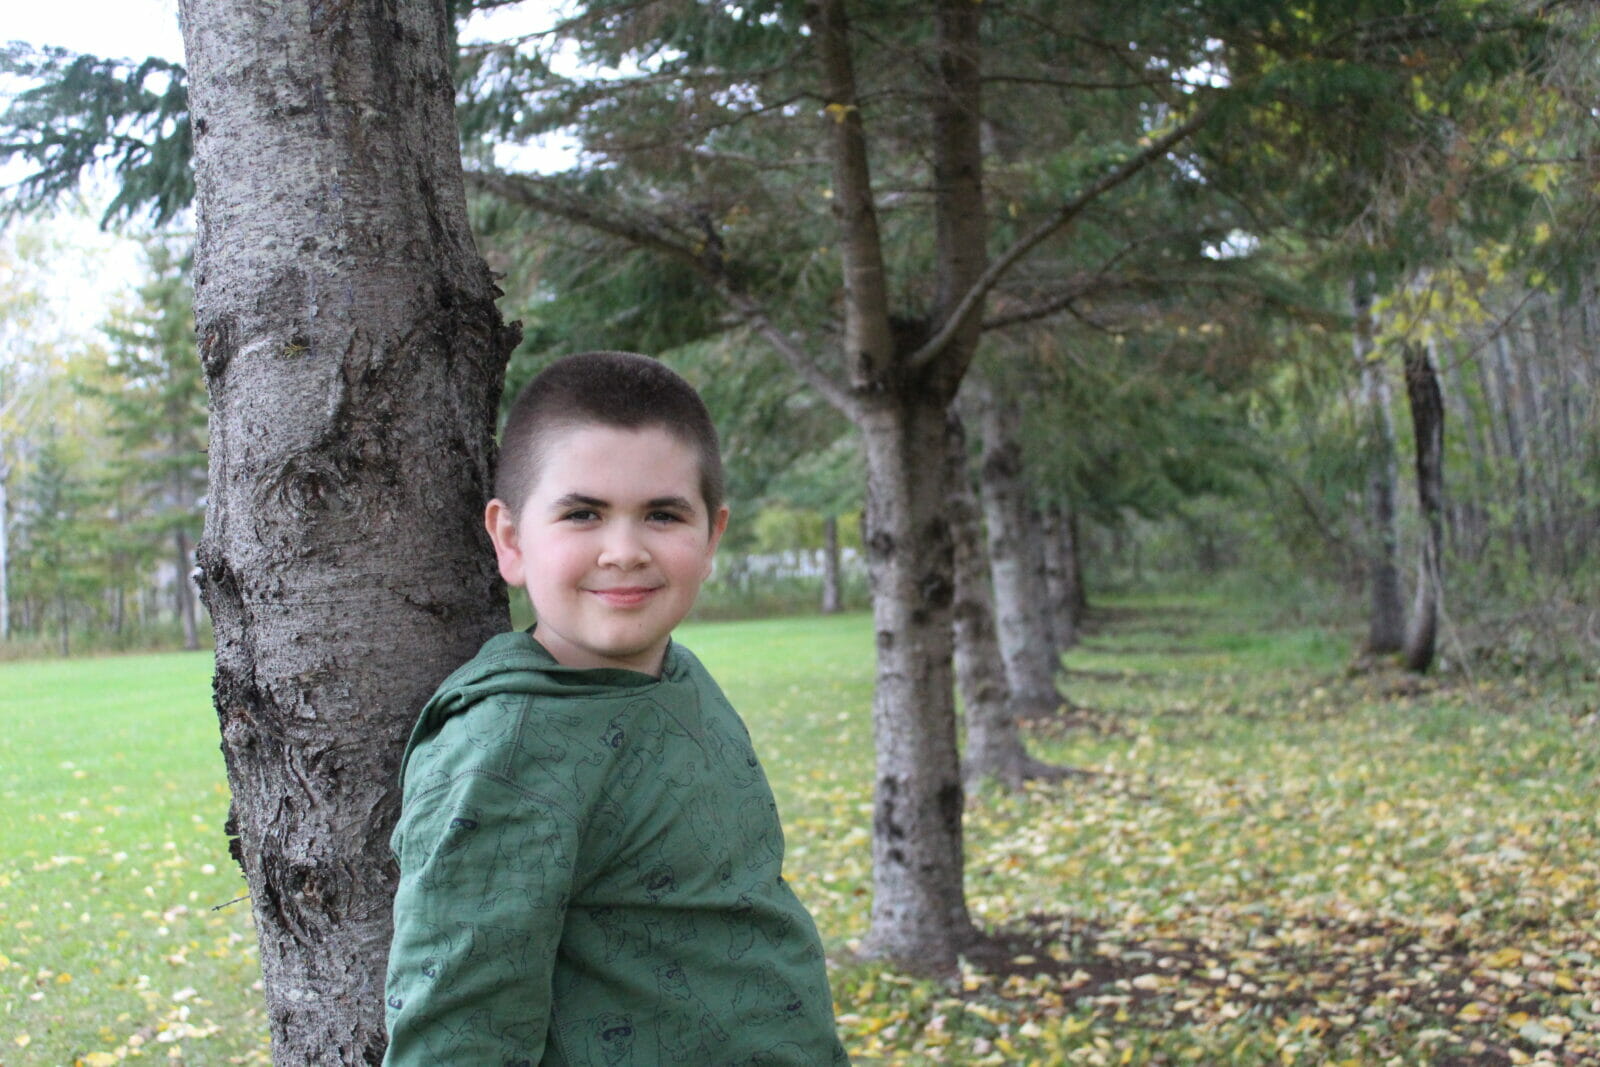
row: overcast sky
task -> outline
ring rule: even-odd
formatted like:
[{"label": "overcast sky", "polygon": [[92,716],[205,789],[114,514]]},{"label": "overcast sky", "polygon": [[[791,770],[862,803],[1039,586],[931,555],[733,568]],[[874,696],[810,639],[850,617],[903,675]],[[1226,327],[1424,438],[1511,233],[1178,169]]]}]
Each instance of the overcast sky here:
[{"label": "overcast sky", "polygon": [[11,0],[0,23],[0,36],[7,40],[21,40],[38,45],[53,45],[112,58],[142,58],[153,55],[175,60],[182,59],[182,45],[177,16],[177,0]]},{"label": "overcast sky", "polygon": [[[141,59],[151,55],[182,62],[182,40],[178,24],[178,0],[0,0],[6,7],[0,18],[0,40],[61,47],[109,58]],[[120,241],[94,230],[99,211],[91,208],[88,217],[66,215],[52,220],[49,227],[73,246],[59,266],[61,276],[72,279],[74,296],[63,304],[61,316],[78,330],[90,329],[105,316],[104,307],[119,301],[140,280],[140,257],[131,241]],[[500,11],[491,23],[479,18],[463,34],[464,38],[525,32],[548,25],[554,0],[531,1]],[[531,167],[564,165],[568,157],[559,151],[548,157],[555,162],[546,164],[543,153],[517,163]],[[13,165],[0,172],[0,183],[16,180],[22,169]]]}]

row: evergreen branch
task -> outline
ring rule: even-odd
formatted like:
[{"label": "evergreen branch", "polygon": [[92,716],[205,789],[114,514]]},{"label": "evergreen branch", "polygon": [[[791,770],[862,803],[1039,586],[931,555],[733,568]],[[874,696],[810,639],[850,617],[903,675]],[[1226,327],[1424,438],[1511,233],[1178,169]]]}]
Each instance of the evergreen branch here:
[{"label": "evergreen branch", "polygon": [[[617,140],[617,151],[623,154],[635,152],[652,152],[667,148],[679,148],[691,155],[702,156],[704,143],[711,134],[736,128],[753,119],[758,119],[772,113],[779,113],[813,96],[808,93],[797,93],[770,103],[732,113],[717,119],[699,118],[693,124],[673,128],[660,139]],[[768,168],[772,164],[761,164]]]},{"label": "evergreen branch", "polygon": [[613,237],[687,267],[734,311],[739,319],[755,328],[779,353],[790,366],[840,411],[851,412],[854,401],[812,356],[780,329],[762,304],[733,281],[724,259],[720,240],[710,231],[698,248],[651,220],[632,219],[596,211],[593,200],[569,197],[546,182],[529,176],[466,170],[465,181],[473,189]]},{"label": "evergreen branch", "polygon": [[1215,111],[1212,106],[1201,106],[1186,120],[1152,141],[1139,152],[1110,170],[1062,204],[1041,223],[993,260],[935,332],[907,362],[912,371],[922,370],[937,359],[968,317],[974,314],[1002,278],[1032,250],[1068,225],[1096,199],[1125,182],[1159,159],[1202,127]]},{"label": "evergreen branch", "polygon": [[985,84],[1008,84],[1072,90],[1124,90],[1171,86],[1173,79],[1169,76],[1154,78],[1138,78],[1125,81],[1098,81],[1048,77],[1040,75],[991,74],[982,76]]}]

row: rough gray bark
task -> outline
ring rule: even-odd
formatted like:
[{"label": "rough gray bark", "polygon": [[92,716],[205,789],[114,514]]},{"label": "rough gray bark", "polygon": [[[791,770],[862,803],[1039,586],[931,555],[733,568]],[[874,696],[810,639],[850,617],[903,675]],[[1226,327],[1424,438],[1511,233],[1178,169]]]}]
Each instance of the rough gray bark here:
[{"label": "rough gray bark", "polygon": [[841,570],[837,515],[829,515],[824,519],[823,586],[820,610],[824,614],[834,614],[842,610]]},{"label": "rough gray bark", "polygon": [[387,841],[398,807],[397,759],[418,709],[436,683],[508,620],[480,517],[491,473],[493,420],[515,331],[504,327],[493,304],[495,289],[468,232],[453,106],[450,23],[444,0],[357,0],[332,6],[301,0],[258,5],[235,0],[182,0],[198,197],[195,318],[211,402],[208,511],[198,557],[218,643],[214,694],[232,794],[232,850],[245,870],[256,921],[276,1064],[376,1064],[384,1049],[382,990],[394,879]]},{"label": "rough gray bark", "polygon": [[1380,361],[1374,357],[1370,285],[1362,278],[1351,287],[1354,324],[1354,352],[1360,375],[1365,427],[1368,576],[1370,597],[1367,651],[1377,654],[1400,652],[1404,638],[1405,615],[1397,559],[1398,540],[1396,495],[1397,471],[1395,435],[1390,407],[1390,390]]},{"label": "rough gray bark", "polygon": [[874,892],[870,930],[862,951],[934,970],[948,969],[975,933],[964,899],[963,796],[957,745],[952,666],[953,554],[940,465],[925,462],[929,455],[943,455],[944,404],[911,402],[865,411],[862,428],[869,473],[867,504],[867,555],[872,584],[878,667],[873,707],[877,771],[873,828]]},{"label": "rough gray bark", "polygon": [[1408,345],[1405,355],[1405,376],[1415,439],[1415,461],[1419,506],[1424,525],[1414,603],[1402,654],[1406,669],[1420,673],[1429,670],[1435,656],[1442,601],[1444,407],[1442,393],[1430,353],[1423,345]]},{"label": "rough gray bark", "polygon": [[954,608],[954,663],[966,728],[966,744],[962,768],[964,785],[970,792],[991,781],[1013,790],[1030,778],[1060,778],[1070,772],[1031,757],[1027,752],[1016,715],[1013,711],[995,628],[991,580],[979,506],[969,477],[964,427],[953,413],[949,421],[945,480],[948,487],[948,508],[954,552],[955,597]]},{"label": "rough gray bark", "polygon": [[1059,660],[1038,578],[1043,567],[1040,531],[1033,523],[1020,439],[1020,408],[1015,400],[974,379],[967,387],[981,426],[980,493],[984,514],[996,612],[996,627],[1015,712],[1028,717],[1042,717],[1055,713],[1063,703],[1054,683]]}]

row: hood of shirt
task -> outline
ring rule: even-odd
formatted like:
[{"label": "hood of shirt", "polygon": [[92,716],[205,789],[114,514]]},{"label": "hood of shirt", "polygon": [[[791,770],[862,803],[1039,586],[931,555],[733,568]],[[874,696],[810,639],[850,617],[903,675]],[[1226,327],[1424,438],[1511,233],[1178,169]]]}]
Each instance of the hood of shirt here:
[{"label": "hood of shirt", "polygon": [[487,641],[477,656],[446,678],[424,707],[407,743],[400,767],[401,781],[414,749],[439,730],[448,719],[463,712],[485,698],[507,694],[572,697],[615,695],[630,689],[644,689],[678,677],[687,670],[686,652],[674,642],[669,642],[660,678],[623,668],[578,668],[562,666],[533,638],[531,630],[502,633]]}]

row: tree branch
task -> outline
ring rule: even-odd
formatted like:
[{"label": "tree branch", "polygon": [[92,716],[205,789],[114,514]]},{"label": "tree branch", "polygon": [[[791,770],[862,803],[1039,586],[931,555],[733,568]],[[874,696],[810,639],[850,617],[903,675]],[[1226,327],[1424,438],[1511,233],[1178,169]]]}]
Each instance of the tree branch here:
[{"label": "tree branch", "polygon": [[908,361],[911,370],[921,370],[938,358],[969,316],[973,315],[1005,274],[1037,246],[1069,224],[1098,197],[1120,185],[1160,158],[1204,125],[1212,113],[1212,108],[1203,106],[1182,123],[1152,141],[1138,153],[1107,172],[1060,206],[1039,225],[994,259],[932,336]]},{"label": "tree branch", "polygon": [[776,325],[762,303],[743,291],[731,278],[719,245],[711,241],[699,250],[649,221],[625,218],[596,211],[593,200],[574,198],[530,176],[467,170],[465,176],[468,187],[619,239],[636,248],[652,252],[687,267],[734,311],[739,319],[756,329],[797,372],[833,405],[848,415],[853,409],[854,399],[813,357]]}]

